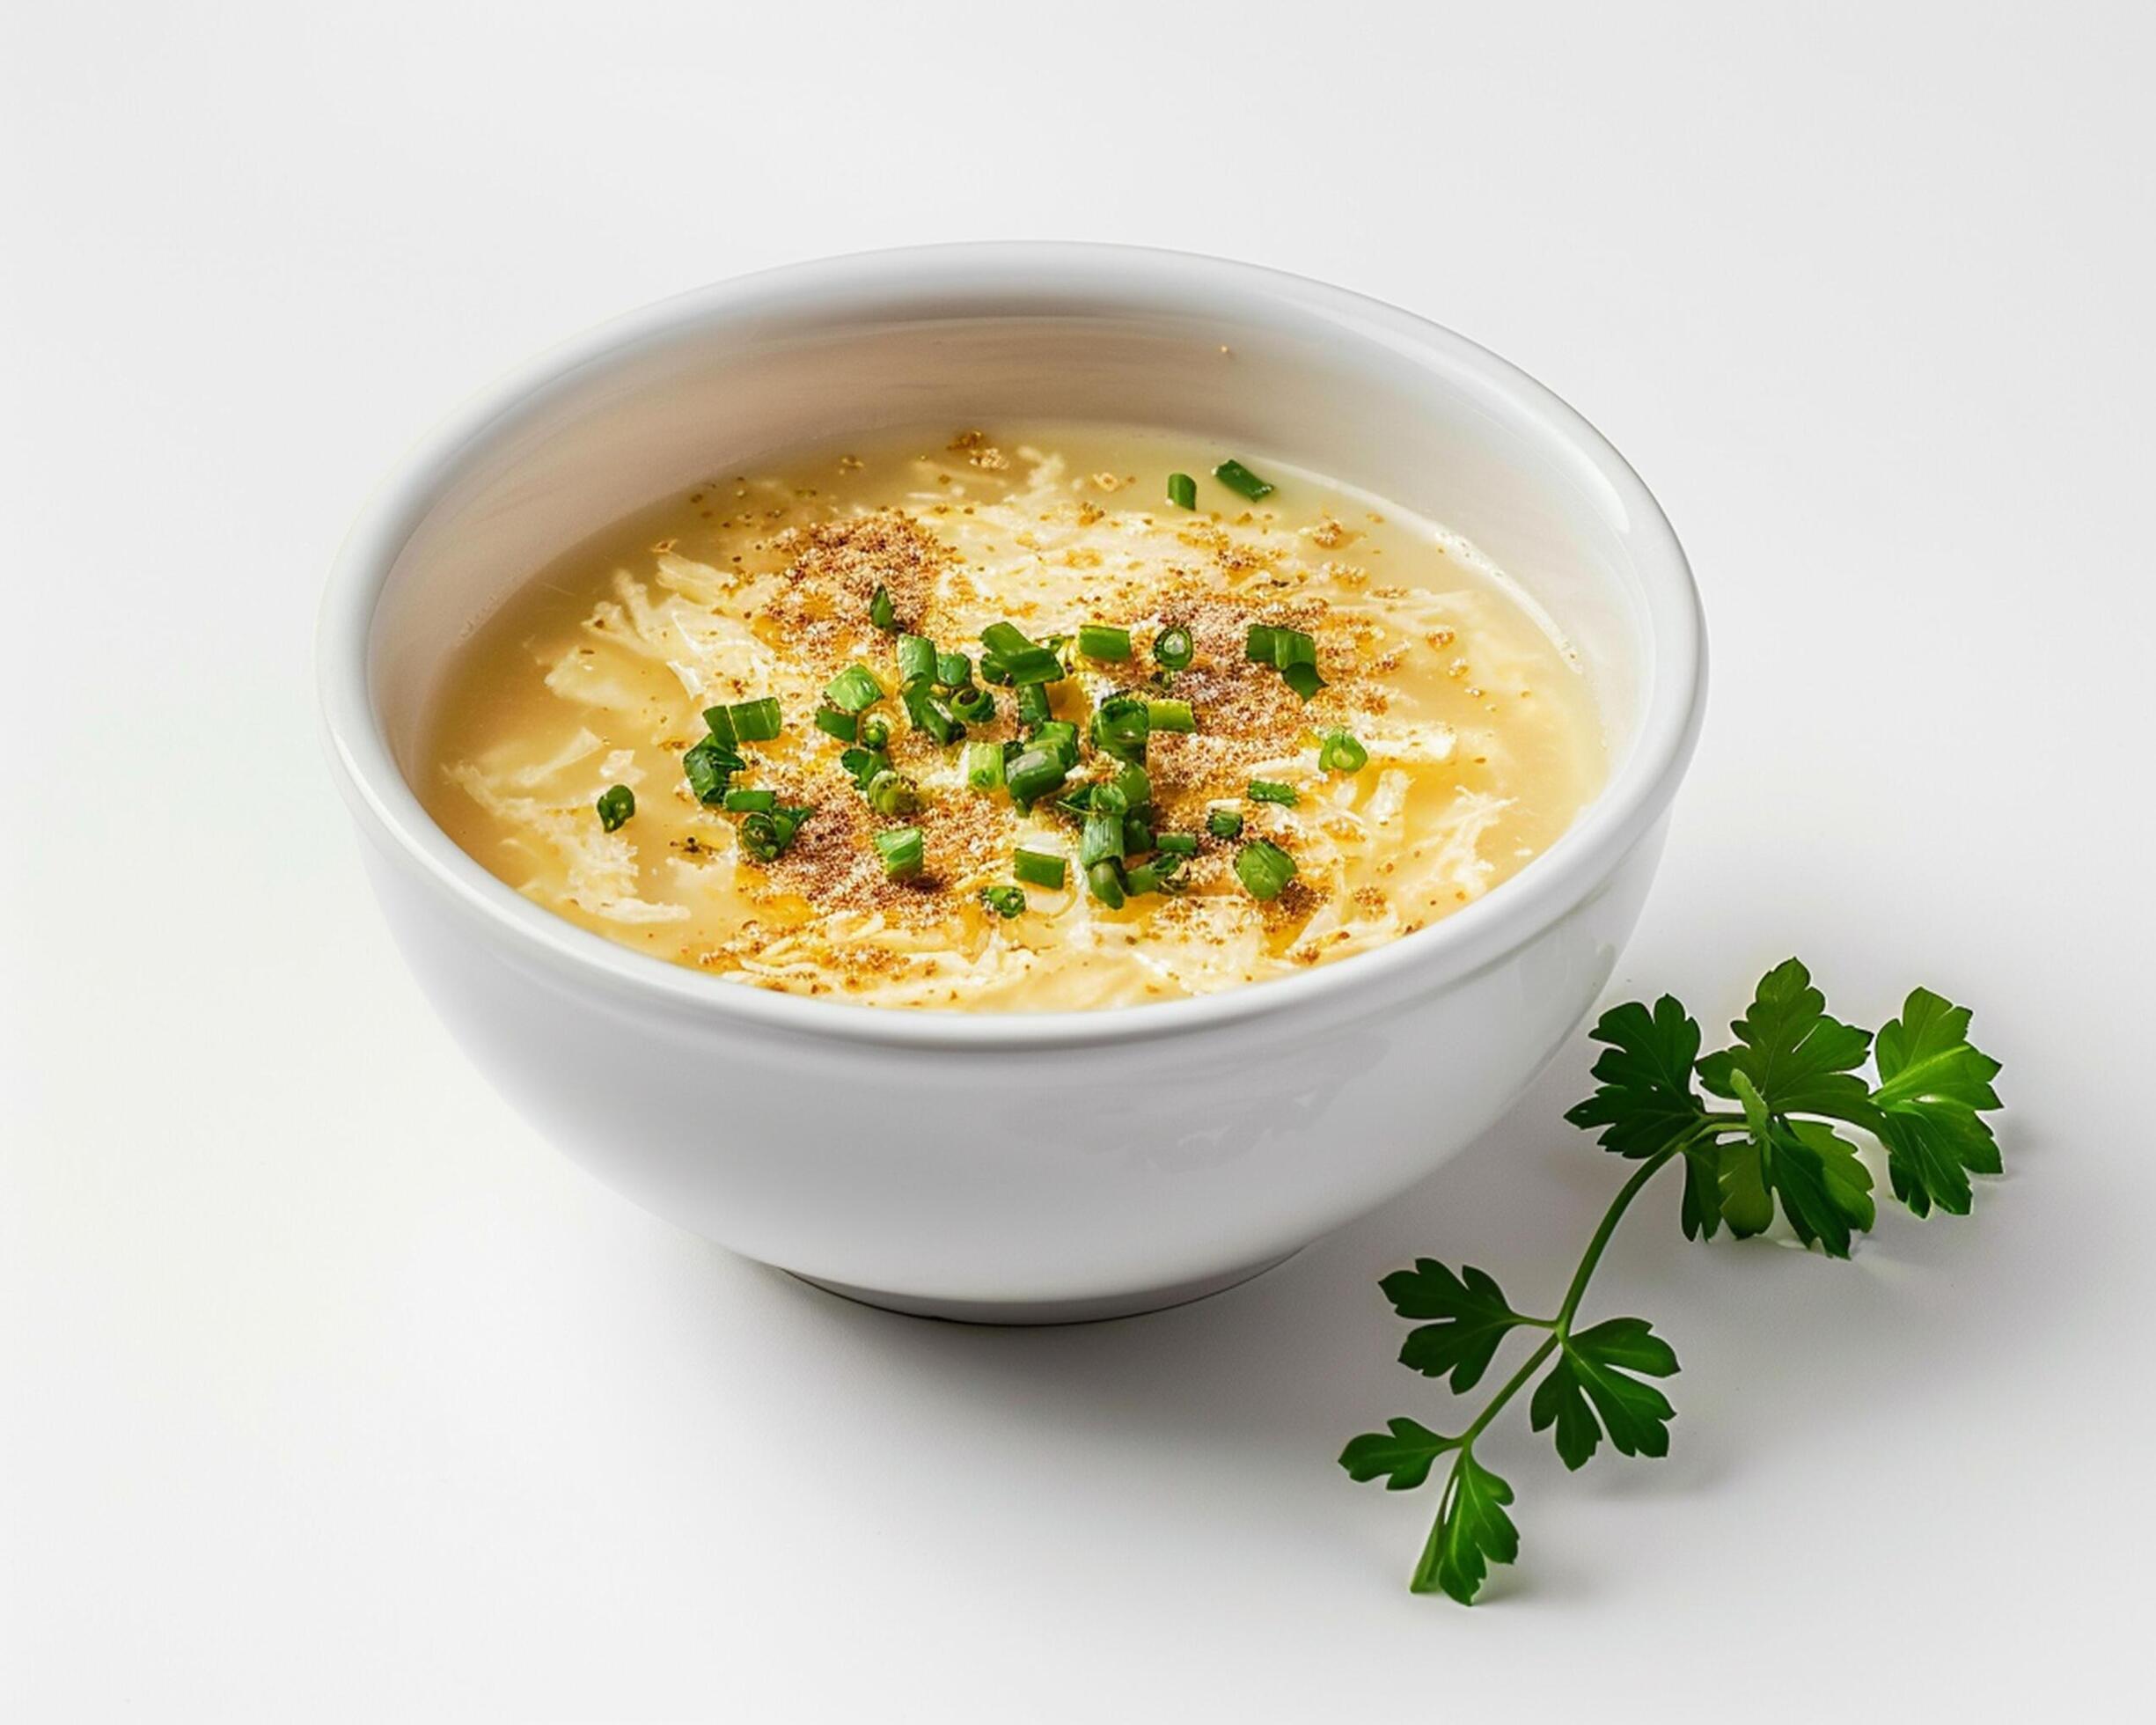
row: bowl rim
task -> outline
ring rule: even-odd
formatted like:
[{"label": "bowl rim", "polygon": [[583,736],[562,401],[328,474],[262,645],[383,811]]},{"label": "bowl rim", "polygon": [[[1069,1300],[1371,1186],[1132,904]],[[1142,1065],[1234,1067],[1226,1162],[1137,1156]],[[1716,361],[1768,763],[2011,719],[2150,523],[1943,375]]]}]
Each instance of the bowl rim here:
[{"label": "bowl rim", "polygon": [[[1673,527],[1640,476],[1586,417],[1521,369],[1448,327],[1371,297],[1264,266],[1172,250],[1089,242],[963,242],[856,253],[781,266],[690,290],[615,317],[539,355],[469,400],[404,455],[365,503],[331,568],[316,626],[316,668],[324,744],[345,802],[386,855],[458,908],[563,980],[746,1028],[899,1048],[1002,1051],[1148,1043],[1288,1014],[1307,1015],[1405,981],[1424,992],[1460,980],[1516,950],[1588,899],[1663,816],[1692,754],[1705,709],[1706,660],[1704,620],[1689,563]],[[1646,697],[1629,753],[1561,838],[1525,869],[1474,903],[1422,929],[1305,972],[1199,996],[1099,1009],[1030,1014],[892,1007],[780,993],[692,970],[593,934],[516,892],[459,848],[428,814],[392,757],[372,695],[373,619],[392,569],[465,459],[484,449],[492,433],[557,385],[687,327],[728,322],[788,298],[847,296],[860,316],[900,292],[976,298],[986,290],[1074,283],[1185,302],[1210,293],[1247,316],[1271,305],[1286,314],[1325,319],[1460,374],[1501,395],[1607,484],[1646,606]]]}]

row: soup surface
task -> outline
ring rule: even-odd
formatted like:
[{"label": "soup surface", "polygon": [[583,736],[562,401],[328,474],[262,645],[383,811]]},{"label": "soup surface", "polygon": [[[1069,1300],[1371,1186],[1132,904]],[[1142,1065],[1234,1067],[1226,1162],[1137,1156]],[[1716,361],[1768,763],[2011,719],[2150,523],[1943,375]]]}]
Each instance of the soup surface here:
[{"label": "soup surface", "polygon": [[634,949],[742,983],[879,1004],[1012,1011],[1095,1008],[1210,992],[1343,958],[1426,926],[1500,885],[1556,840],[1602,780],[1602,732],[1573,657],[1526,598],[1461,540],[1399,508],[1269,459],[1215,474],[1234,453],[1185,435],[1100,426],[1013,424],[918,434],[802,456],[780,472],[721,474],[573,549],[529,583],[460,649],[430,728],[423,797],[451,836],[499,878],[571,921]]}]

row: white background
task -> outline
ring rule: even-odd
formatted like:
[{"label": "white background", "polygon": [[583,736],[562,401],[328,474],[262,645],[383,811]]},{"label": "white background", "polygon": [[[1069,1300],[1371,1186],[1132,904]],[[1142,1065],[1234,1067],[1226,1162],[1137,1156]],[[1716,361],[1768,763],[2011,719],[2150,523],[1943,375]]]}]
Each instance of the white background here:
[{"label": "white background", "polygon": [[[674,1717],[980,1720],[2121,1716],[2145,1704],[2150,1544],[2151,889],[2152,322],[2151,19],[2147,8],[773,4],[10,7],[0,51],[4,180],[4,1020],[0,1037],[0,1712],[15,1718]],[[1403,1589],[1432,1501],[1351,1486],[1331,1463],[1343,1438],[1396,1412],[1444,1423],[1448,1397],[1390,1363],[1400,1334],[1374,1283],[1418,1251],[1485,1264],[1524,1298],[1557,1288],[1620,1170],[1557,1121],[1587,1063],[1569,1054],[1504,1126],[1425,1188],[1230,1296],[1137,1322],[1027,1334],[920,1324],[847,1306],[672,1231],[575,1174],[485,1090],[419,1002],[367,900],[313,735],[308,636],[322,570],[367,488],[425,424],[538,346],[655,296],[800,256],[944,238],[1105,238],[1236,255],[1331,279],[1426,312],[1498,349],[1575,401],[1635,460],[1686,538],[1706,594],[1717,669],[1706,736],[1620,991],[1673,989],[1720,1022],[1767,962],[1801,951],[1848,1016],[1875,1025],[1914,980],[1967,1000],[2006,1070],[2008,1178],[1963,1222],[1887,1215],[1854,1264],[1680,1239],[1668,1193],[1623,1234],[1594,1303],[1653,1318],[1682,1354],[1675,1455],[1568,1474],[1515,1422],[1488,1457],[1518,1486],[1523,1557],[1472,1613]]]}]

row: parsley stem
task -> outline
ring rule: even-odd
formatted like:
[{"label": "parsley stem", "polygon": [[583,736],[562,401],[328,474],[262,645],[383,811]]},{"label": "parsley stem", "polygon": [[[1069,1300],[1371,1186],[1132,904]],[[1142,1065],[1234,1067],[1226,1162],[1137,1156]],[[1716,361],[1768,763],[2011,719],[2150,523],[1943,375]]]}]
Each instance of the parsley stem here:
[{"label": "parsley stem", "polygon": [[1566,1338],[1588,1284],[1623,1216],[1632,1201],[1668,1162],[1682,1153],[1687,1137],[1646,1159],[1614,1199],[1588,1246],[1555,1319],[1556,1336],[1552,1342]]}]

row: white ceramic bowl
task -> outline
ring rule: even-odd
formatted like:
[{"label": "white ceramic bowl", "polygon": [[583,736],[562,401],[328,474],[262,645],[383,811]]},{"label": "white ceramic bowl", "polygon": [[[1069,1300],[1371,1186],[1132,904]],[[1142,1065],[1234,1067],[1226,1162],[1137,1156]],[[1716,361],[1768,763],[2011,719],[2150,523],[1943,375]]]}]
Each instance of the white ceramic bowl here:
[{"label": "white ceramic bowl", "polygon": [[[1230,1286],[1419,1181],[1497,1119],[1584,1017],[1635,921],[1702,712],[1705,642],[1683,551],[1640,479],[1581,417],[1518,371],[1444,328],[1343,290],[1250,267],[1162,252],[1065,245],[984,245],[899,251],[805,264],[715,286],[634,312],[553,352],[470,406],[407,459],[365,512],[333,571],[319,628],[319,667],[330,754],[390,927],[443,1019],[509,1100],[599,1178],[652,1210],[732,1249],[905,1311],[1045,1322],[1143,1310]],[[1582,653],[1612,738],[1609,786],[1549,853],[1478,903],[1377,951],[1217,996],[1084,1014],[1004,1016],[898,1011],[763,992],[642,957],[557,918],[495,879],[440,832],[413,794],[422,716],[455,644],[559,548],[707,473],[849,430],[1023,417],[1149,422],[1292,457],[1423,511],[1465,534],[1538,596]]]}]

